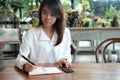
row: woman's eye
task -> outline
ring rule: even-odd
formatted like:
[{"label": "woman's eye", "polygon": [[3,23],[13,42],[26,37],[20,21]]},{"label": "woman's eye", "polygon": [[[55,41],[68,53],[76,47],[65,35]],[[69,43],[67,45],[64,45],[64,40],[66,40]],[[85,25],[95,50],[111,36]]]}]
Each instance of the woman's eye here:
[{"label": "woman's eye", "polygon": [[51,14],[51,16],[54,16],[54,14]]},{"label": "woman's eye", "polygon": [[44,11],[41,13],[46,14],[48,13]]},{"label": "woman's eye", "polygon": [[55,14],[51,14],[51,16],[55,16]]}]

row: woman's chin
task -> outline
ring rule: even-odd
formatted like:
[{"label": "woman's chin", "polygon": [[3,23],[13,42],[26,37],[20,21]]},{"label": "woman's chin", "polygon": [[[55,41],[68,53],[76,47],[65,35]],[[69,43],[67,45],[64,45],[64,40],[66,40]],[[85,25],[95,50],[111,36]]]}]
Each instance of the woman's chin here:
[{"label": "woman's chin", "polygon": [[51,27],[53,25],[47,24],[45,24],[44,27]]}]

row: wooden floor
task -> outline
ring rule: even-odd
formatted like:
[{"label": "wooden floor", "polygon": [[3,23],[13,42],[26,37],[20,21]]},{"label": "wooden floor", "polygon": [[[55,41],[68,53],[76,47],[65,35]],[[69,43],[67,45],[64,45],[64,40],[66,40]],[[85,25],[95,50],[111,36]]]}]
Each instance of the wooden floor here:
[{"label": "wooden floor", "polygon": [[[95,60],[95,56],[93,55],[78,55],[75,62],[78,63],[95,63],[96,61]],[[0,60],[0,71],[1,71],[7,66],[10,64],[15,62],[15,59],[10,59],[12,60]]]}]

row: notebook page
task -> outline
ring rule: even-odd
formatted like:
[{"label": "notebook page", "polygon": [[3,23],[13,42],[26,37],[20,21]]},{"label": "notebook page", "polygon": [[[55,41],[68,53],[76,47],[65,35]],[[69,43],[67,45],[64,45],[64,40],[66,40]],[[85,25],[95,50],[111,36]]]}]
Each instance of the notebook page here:
[{"label": "notebook page", "polygon": [[46,74],[50,74],[61,73],[63,72],[56,67],[39,67],[34,70],[30,72],[29,71],[29,75],[33,75]]}]

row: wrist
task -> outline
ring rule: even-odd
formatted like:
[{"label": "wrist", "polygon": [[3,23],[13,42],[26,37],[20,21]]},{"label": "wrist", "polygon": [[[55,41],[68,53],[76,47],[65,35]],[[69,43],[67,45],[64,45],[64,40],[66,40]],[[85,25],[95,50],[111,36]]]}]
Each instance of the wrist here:
[{"label": "wrist", "polygon": [[62,59],[67,61],[67,59],[65,58]]},{"label": "wrist", "polygon": [[59,62],[67,62],[67,59],[66,58],[62,58],[62,60],[61,58]]},{"label": "wrist", "polygon": [[25,71],[25,64],[24,64],[22,69]]}]

